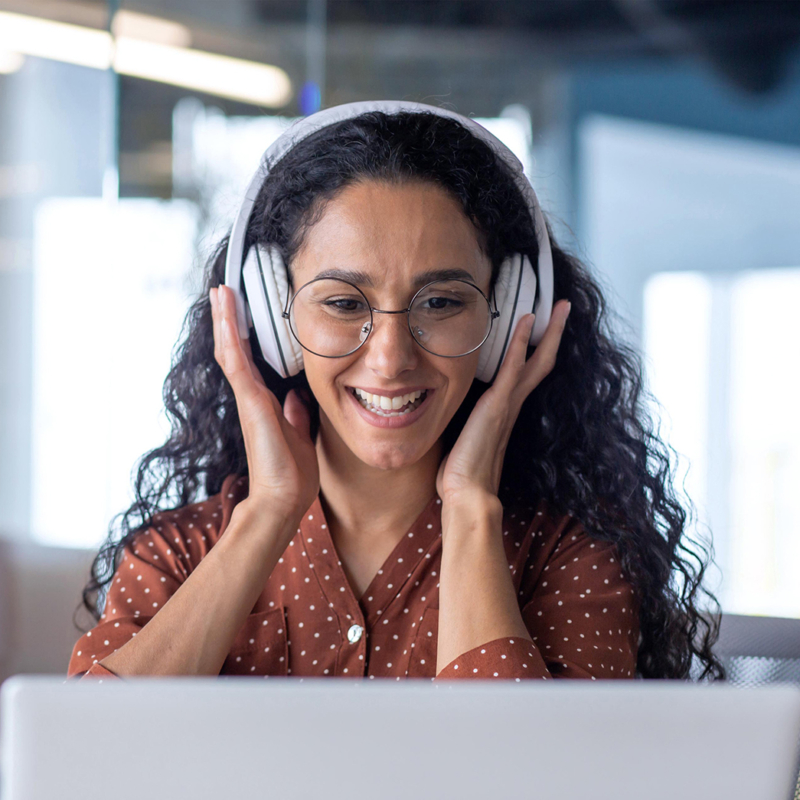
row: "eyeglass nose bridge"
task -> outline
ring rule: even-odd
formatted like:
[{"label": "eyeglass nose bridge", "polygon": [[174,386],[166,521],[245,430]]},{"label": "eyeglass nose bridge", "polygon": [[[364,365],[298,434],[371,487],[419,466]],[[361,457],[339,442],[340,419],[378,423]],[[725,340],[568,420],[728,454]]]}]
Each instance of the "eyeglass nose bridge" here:
[{"label": "eyeglass nose bridge", "polygon": [[[411,306],[405,309],[399,310],[382,310],[369,306],[371,312],[374,313],[395,315],[393,314],[408,314],[408,327],[410,332],[415,343],[422,346],[415,336],[411,327],[410,312]],[[374,328],[373,321],[371,316],[370,321],[364,324],[361,329],[361,333],[365,334],[359,345],[360,348],[372,332]],[[490,329],[494,320],[500,316],[500,311],[492,309],[490,304]]]},{"label": "eyeglass nose bridge", "polygon": [[[354,352],[362,347],[374,328],[373,321],[373,314],[377,313],[394,315],[399,314],[408,314],[407,325],[413,341],[424,350],[428,351],[419,341],[415,335],[411,327],[410,312],[416,298],[427,286],[418,290],[407,309],[393,310],[383,310],[372,307],[367,301],[367,306],[370,311],[370,320],[362,326],[361,332],[366,334],[361,341],[356,349],[345,355],[350,355]],[[501,312],[496,307],[492,309],[492,302],[494,299],[494,292],[492,292],[492,300],[490,301],[478,287],[475,287],[483,296],[489,306],[490,318],[489,329],[480,346],[485,342],[493,326],[494,320],[501,316]],[[290,312],[296,296],[305,287],[301,287],[292,297],[287,299],[285,308],[281,312],[281,317],[288,321],[290,318]],[[460,356],[442,356],[446,358],[455,358],[467,355],[477,349],[477,347]],[[358,287],[353,287],[363,295],[366,298]],[[323,357],[333,358],[338,356],[325,356]],[[345,283],[350,283],[347,281],[341,281]]]},{"label": "eyeglass nose bridge", "polygon": [[397,315],[398,314],[408,314],[408,327],[414,341],[417,342],[410,325],[410,314],[411,306],[405,309],[397,310],[382,310],[369,306],[371,314],[369,322],[366,322],[362,327],[360,332],[363,336],[359,346],[363,345],[366,340],[371,334],[374,329],[372,314],[376,313],[381,314]]}]

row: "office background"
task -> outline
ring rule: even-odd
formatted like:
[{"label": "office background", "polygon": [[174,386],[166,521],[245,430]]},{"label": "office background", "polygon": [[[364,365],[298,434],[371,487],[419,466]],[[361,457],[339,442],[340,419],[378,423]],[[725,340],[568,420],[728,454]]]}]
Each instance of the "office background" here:
[{"label": "office background", "polygon": [[800,486],[800,325],[800,3],[753,0],[152,0],[116,3],[62,0],[0,0],[0,679],[18,671],[64,672],[76,631],[72,621],[89,565],[114,515],[128,506],[134,462],[166,434],[160,393],[180,326],[205,260],[232,220],[241,193],[263,150],[294,118],[337,103],[371,99],[406,99],[442,105],[479,119],[507,142],[522,160],[559,239],[591,265],[608,293],[616,335],[641,348],[663,433],[679,454],[676,477],[698,509],[689,533],[713,537],[717,566],[707,577],[727,613],[800,618],[800,520],[793,503]]}]

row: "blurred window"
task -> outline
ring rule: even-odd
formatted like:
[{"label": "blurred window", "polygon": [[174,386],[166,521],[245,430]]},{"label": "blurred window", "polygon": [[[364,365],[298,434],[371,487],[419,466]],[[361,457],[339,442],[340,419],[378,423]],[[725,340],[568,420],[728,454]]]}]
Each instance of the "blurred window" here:
[{"label": "blurred window", "polygon": [[800,617],[800,583],[797,579],[797,565],[800,561],[800,520],[793,506],[800,483],[800,417],[797,412],[800,380],[797,364],[800,342],[795,313],[800,303],[800,267],[739,272],[726,275],[682,272],[656,273],[646,283],[644,308],[645,346],[650,387],[666,410],[663,414],[665,438],[682,454],[677,476],[699,508],[701,525],[711,522],[723,580],[719,593],[725,612]]},{"label": "blurred window", "polygon": [[131,503],[131,474],[137,460],[145,451],[161,444],[168,429],[162,410],[161,387],[170,366],[170,353],[178,338],[181,322],[195,287],[191,286],[196,207],[187,201],[121,200],[112,206],[97,198],[46,199],[37,210],[34,233],[34,311],[32,496],[31,525],[34,538],[45,544],[94,548],[105,538],[109,520]]}]

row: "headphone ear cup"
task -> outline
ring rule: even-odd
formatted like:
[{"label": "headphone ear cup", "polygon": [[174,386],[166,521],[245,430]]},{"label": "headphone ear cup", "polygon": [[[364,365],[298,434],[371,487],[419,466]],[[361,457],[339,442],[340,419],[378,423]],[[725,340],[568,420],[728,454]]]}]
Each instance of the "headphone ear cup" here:
[{"label": "headphone ear cup", "polygon": [[247,304],[263,357],[278,374],[285,378],[298,374],[303,368],[303,351],[292,334],[288,319],[283,318],[282,313],[287,304],[289,291],[287,270],[277,248],[255,245],[250,248],[242,271],[247,299]]},{"label": "headphone ear cup", "polygon": [[481,348],[476,378],[487,383],[493,382],[506,354],[512,333],[521,317],[525,314],[533,312],[537,281],[535,272],[527,256],[514,254],[508,258],[502,264],[492,293],[495,307],[501,314],[495,319],[489,336]]}]

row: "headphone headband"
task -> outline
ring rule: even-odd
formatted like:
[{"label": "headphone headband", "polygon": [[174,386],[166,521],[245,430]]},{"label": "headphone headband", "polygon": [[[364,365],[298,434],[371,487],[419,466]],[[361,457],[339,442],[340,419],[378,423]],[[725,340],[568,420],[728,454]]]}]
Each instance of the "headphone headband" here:
[{"label": "headphone headband", "polygon": [[537,313],[530,341],[539,341],[549,321],[553,295],[553,276],[551,247],[544,219],[533,187],[525,176],[521,162],[507,146],[479,123],[454,111],[416,102],[404,101],[362,101],[331,107],[295,121],[263,154],[259,165],[245,192],[236,217],[228,244],[226,257],[225,284],[233,290],[236,301],[240,337],[249,338],[248,318],[241,286],[245,238],[251,214],[262,185],[270,171],[294,146],[313,133],[327,126],[373,111],[394,114],[402,112],[419,113],[427,112],[459,122],[478,138],[488,144],[504,161],[510,169],[516,183],[532,212],[539,250],[537,277],[540,296],[540,306],[545,313]]}]

